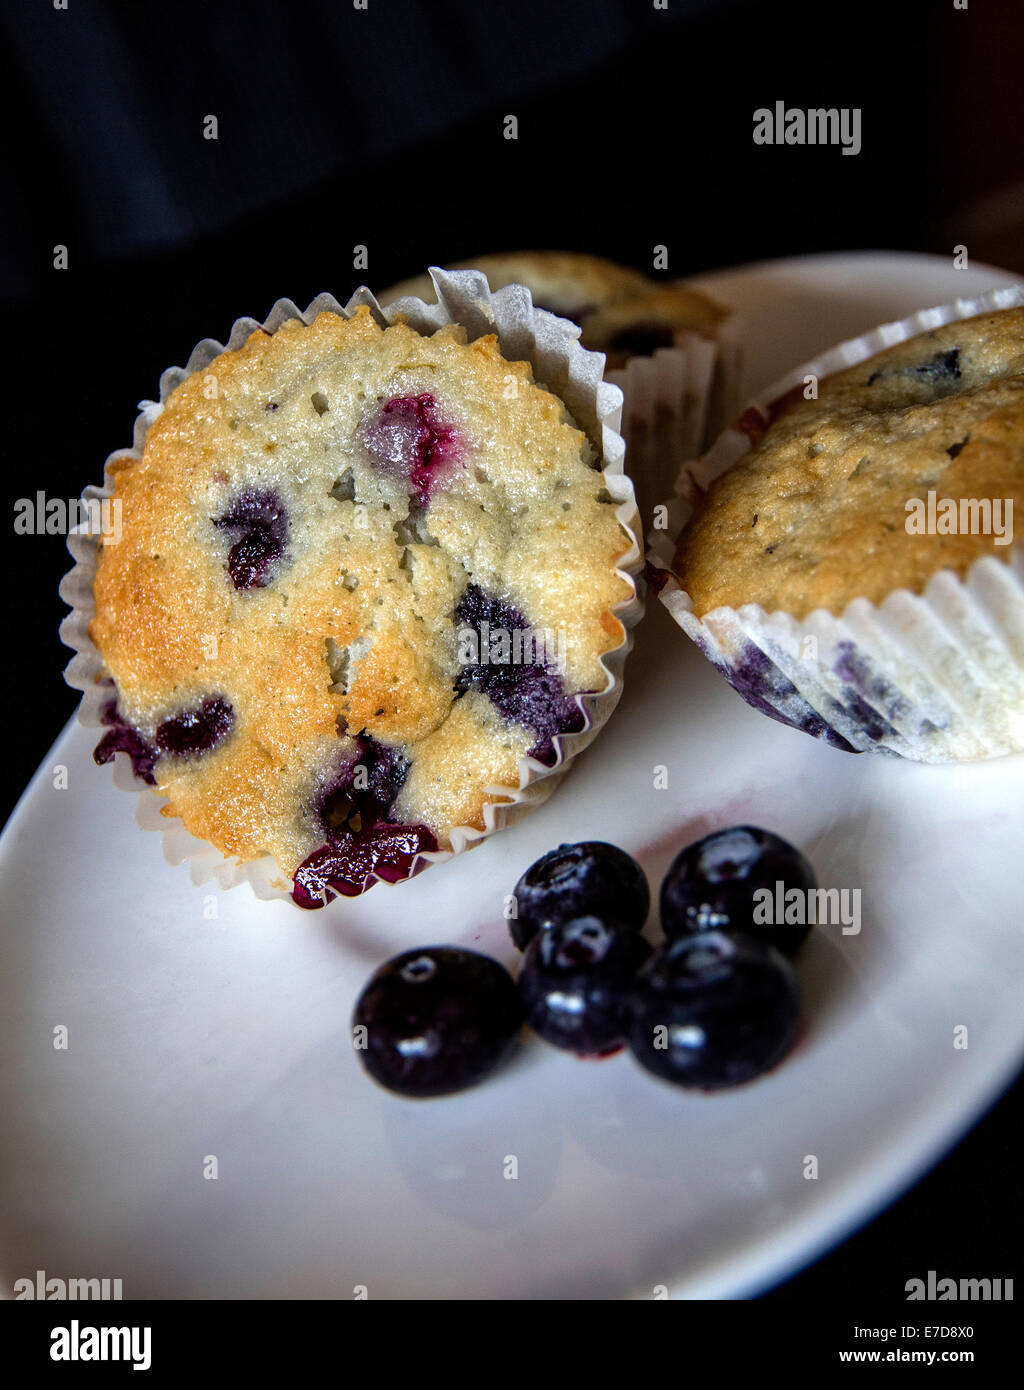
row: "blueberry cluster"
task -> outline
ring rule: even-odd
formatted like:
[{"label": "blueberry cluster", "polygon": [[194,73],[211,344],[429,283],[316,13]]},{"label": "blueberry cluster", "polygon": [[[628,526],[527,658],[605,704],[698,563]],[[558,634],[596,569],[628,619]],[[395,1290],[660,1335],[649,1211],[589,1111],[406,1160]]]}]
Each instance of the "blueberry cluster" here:
[{"label": "blueberry cluster", "polygon": [[650,907],[650,890],[641,866],[624,851],[603,841],[563,845],[533,863],[516,885],[510,935],[523,956],[517,987],[502,966],[474,952],[438,946],[408,953],[387,963],[373,976],[356,1005],[354,1024],[366,1037],[358,1052],[374,1079],[406,1096],[425,1096],[457,1091],[480,1080],[508,1055],[523,1020],[546,1042],[584,1057],[605,1055],[628,1045],[635,1059],[650,1072],[679,1086],[716,1090],[749,1081],[779,1063],[794,1041],[800,1018],[800,992],[792,961],[809,928],[760,923],[759,905],[816,884],[806,857],[779,836],[753,827],[733,827],[709,835],[679,852],[663,882],[659,899],[666,942],[654,950],[641,935]]}]

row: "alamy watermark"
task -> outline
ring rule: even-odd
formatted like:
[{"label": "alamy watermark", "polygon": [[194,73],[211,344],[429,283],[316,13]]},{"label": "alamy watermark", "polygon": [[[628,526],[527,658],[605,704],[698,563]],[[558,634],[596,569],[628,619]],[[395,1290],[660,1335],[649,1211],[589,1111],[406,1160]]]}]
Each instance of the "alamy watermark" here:
[{"label": "alamy watermark", "polygon": [[906,514],[905,529],[910,535],[953,535],[962,534],[994,536],[996,545],[1009,545],[1013,538],[1013,498],[938,498],[935,490],[929,490],[925,498],[910,498],[905,505]]},{"label": "alamy watermark", "polygon": [[861,149],[861,108],[786,108],[784,101],[776,101],[773,108],[758,108],[753,114],[753,142],[760,145],[826,145],[841,146],[843,155],[858,155]]},{"label": "alamy watermark", "polygon": [[120,498],[49,498],[40,489],[33,498],[20,498],[14,502],[14,532],[19,535],[68,535],[74,532],[101,536],[109,543],[119,543],[122,532],[122,503]]},{"label": "alamy watermark", "polygon": [[906,1301],[1013,1301],[1013,1279],[984,1279],[939,1277],[935,1270],[928,1270],[926,1278],[912,1278],[905,1283]]},{"label": "alamy watermark", "polygon": [[34,1277],[25,1276],[15,1279],[13,1284],[15,1300],[77,1301],[82,1300],[122,1300],[122,1280],[118,1278],[75,1278],[48,1277],[44,1270],[37,1270]]},{"label": "alamy watermark", "polygon": [[567,639],[564,627],[551,628],[505,628],[491,625],[485,618],[477,627],[467,624],[460,626],[456,632],[459,662],[465,666],[537,666],[555,670],[564,675],[566,669]]},{"label": "alamy watermark", "polygon": [[54,1361],[123,1361],[132,1363],[132,1370],[149,1370],[152,1363],[152,1329],[147,1326],[96,1327],[82,1324],[75,1318],[68,1327],[56,1326],[51,1331],[50,1359]]},{"label": "alamy watermark", "polygon": [[787,889],[784,881],[778,880],[772,889],[767,887],[756,890],[753,896],[754,906],[752,919],[755,925],[818,925],[841,926],[842,935],[858,935],[861,929],[861,888],[802,889],[794,887]]}]

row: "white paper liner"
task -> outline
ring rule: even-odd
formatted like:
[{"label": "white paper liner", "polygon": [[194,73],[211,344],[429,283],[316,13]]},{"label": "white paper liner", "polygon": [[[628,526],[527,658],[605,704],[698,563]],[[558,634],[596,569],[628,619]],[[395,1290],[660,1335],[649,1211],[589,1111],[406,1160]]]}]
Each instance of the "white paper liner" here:
[{"label": "white paper liner", "polygon": [[705,424],[705,435],[699,450],[705,450],[736,417],[741,407],[741,380],[745,326],[741,316],[731,310],[727,317],[716,326],[715,337],[717,357],[711,392],[707,405],[707,416]]},{"label": "white paper liner", "polygon": [[700,454],[735,415],[738,406],[743,325],[732,312],[716,328],[713,338],[693,332],[678,335],[674,347],[657,349],[652,355],[630,357],[621,368],[607,371],[607,379],[621,387],[624,398],[622,432],[626,442],[628,469],[635,486],[641,515],[649,522],[653,508],[671,489],[682,464]]},{"label": "white paper liner", "polygon": [[651,356],[630,358],[622,368],[608,371],[607,378],[622,389],[624,399],[622,432],[626,441],[629,472],[635,486],[641,515],[647,520],[651,515],[651,507],[667,493],[682,461],[693,457],[704,446],[709,401],[717,356],[715,343],[696,334],[688,334],[686,342],[671,348],[659,349]]},{"label": "white paper liner", "polygon": [[[528,290],[519,285],[492,292],[481,272],[429,270],[439,299],[435,305],[408,297],[381,308],[368,288],[359,288],[344,307],[330,294],[319,294],[303,312],[289,299],[278,300],[263,325],[250,317],[236,320],[226,344],[204,338],[193,350],[185,367],[170,367],[161,374],[159,402],[141,402],[131,449],[118,450],[107,458],[103,485],[86,487],[83,499],[101,499],[113,495],[112,464],[141,457],[146,432],[174,388],[191,374],[205,369],[222,352],[239,349],[259,327],[271,332],[295,317],[308,325],[324,310],[349,317],[359,305],[367,305],[380,325],[388,325],[400,315],[415,329],[427,335],[452,322],[466,327],[468,340],[493,332],[506,359],[529,361],[536,381],[560,397],[599,453],[605,486],[617,505],[616,516],[633,541],[616,566],[618,574],[631,585],[632,594],[611,609],[626,630],[623,643],[600,659],[607,683],[603,691],[577,697],[587,717],[582,731],[553,736],[558,761],[551,768],[529,756],[519,760],[519,786],[487,788],[496,799],[483,805],[484,829],[457,826],[450,831],[451,849],[420,854],[412,872],[454,856],[522,817],[551,794],[578,753],[591,742],[614,709],[622,693],[624,665],[643,606],[641,533],[633,486],[624,469],[625,444],[619,432],[623,397],[618,387],[602,379],[604,356],[581,348],[576,326],[533,306]],[[243,863],[190,834],[180,820],[159,814],[168,799],[134,777],[127,754],[115,755],[114,782],[119,788],[139,793],[135,819],[142,828],[161,831],[164,855],[171,864],[187,863],[195,885],[214,879],[225,890],[247,881],[259,899],[287,898],[292,886],[271,855]],[[100,655],[88,636],[88,626],[95,612],[93,589],[99,537],[83,527],[70,534],[68,546],[76,563],[61,583],[60,594],[72,610],[60,627],[62,641],[76,651],[64,673],[69,684],[83,693],[77,716],[86,727],[101,727],[101,710],[113,692]]]},{"label": "white paper liner", "polygon": [[[976,560],[963,580],[950,571],[937,572],[921,595],[898,589],[876,606],[864,597],[853,600],[840,617],[821,609],[802,620],[752,604],[739,608],[719,607],[698,620],[691,600],[671,571],[678,536],[692,514],[697,495],[752,448],[749,435],[736,426],[723,433],[708,453],[682,468],[668,510],[667,526],[648,535],[648,565],[662,583],[659,597],[685,631],[750,704],[777,719],[851,750],[890,753],[926,763],[981,759],[1024,750],[1024,551],[1014,543],[1005,559],[986,556]],[[792,371],[753,400],[741,419],[756,411],[767,424],[770,404],[812,375],[820,379],[859,362],[892,345],[955,320],[1024,304],[1023,284],[922,311],[842,343]]]}]

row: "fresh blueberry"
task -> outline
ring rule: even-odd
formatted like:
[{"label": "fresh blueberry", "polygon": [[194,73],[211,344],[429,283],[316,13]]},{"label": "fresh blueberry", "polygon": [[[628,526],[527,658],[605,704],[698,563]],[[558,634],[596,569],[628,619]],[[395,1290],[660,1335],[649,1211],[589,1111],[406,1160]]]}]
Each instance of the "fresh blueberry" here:
[{"label": "fresh blueberry", "polygon": [[582,842],[574,844],[564,844],[546,854],[529,867],[517,883],[514,893],[516,915],[509,924],[513,941],[520,950],[525,950],[538,932],[576,917],[592,914],[638,932],[642,929],[650,907],[650,891],[642,868],[629,854],[613,845],[603,842]]},{"label": "fresh blueberry", "polygon": [[755,939],[736,933],[712,931],[667,942],[639,973],[631,997],[632,1020],[628,1041],[635,1057],[649,1072],[681,1086],[714,1089],[745,1083],[775,1065],[789,1049],[795,1037],[800,1015],[799,987],[792,965],[779,952]]},{"label": "fresh blueberry", "polygon": [[[669,938],[715,929],[735,930],[752,935],[792,957],[810,932],[808,894],[817,884],[810,863],[793,845],[774,833],[746,825],[716,831],[682,850],[671,865],[661,887],[660,904],[662,927]],[[786,893],[794,889],[800,892],[799,906],[786,905]],[[790,917],[803,919],[786,924],[786,908]]]},{"label": "fresh blueberry", "polygon": [[517,988],[507,971],[493,959],[474,951],[451,947],[425,947],[405,952],[384,964],[371,978],[354,1006],[353,1029],[366,1029],[354,1035],[357,1053],[370,1075],[386,1088],[408,1097],[430,1097],[461,1091],[483,1079],[505,1059],[514,1045],[523,1020],[523,1010]]},{"label": "fresh blueberry", "polygon": [[504,718],[533,730],[538,737],[529,754],[545,763],[554,760],[554,734],[580,731],[586,720],[578,701],[566,692],[560,675],[522,613],[475,585],[468,585],[461,597],[454,614],[463,633],[473,634],[476,659],[463,665],[456,680],[456,690],[460,695],[471,688],[485,694]]},{"label": "fresh blueberry", "polygon": [[363,441],[377,467],[411,486],[419,505],[426,507],[429,503],[431,489],[445,465],[454,460],[461,450],[458,431],[438,419],[435,399],[428,391],[418,395],[392,398],[381,407],[379,414],[362,428]]},{"label": "fresh blueberry", "polygon": [[283,553],[288,531],[287,515],[278,495],[272,490],[248,490],[238,496],[227,512],[214,520],[214,526],[238,534],[238,538],[232,546],[228,556],[227,568],[235,589],[241,591],[266,586],[269,566]]},{"label": "fresh blueberry", "polygon": [[637,932],[592,914],[567,920],[538,933],[527,950],[518,980],[528,1023],[547,1042],[582,1055],[600,1054],[621,1046],[630,1028],[629,994],[638,970],[651,955],[651,947]]},{"label": "fresh blueberry", "polygon": [[155,739],[158,748],[164,753],[186,756],[209,751],[230,732],[234,718],[232,705],[222,697],[212,697],[203,701],[198,707],[187,710],[163,722],[157,727]]}]

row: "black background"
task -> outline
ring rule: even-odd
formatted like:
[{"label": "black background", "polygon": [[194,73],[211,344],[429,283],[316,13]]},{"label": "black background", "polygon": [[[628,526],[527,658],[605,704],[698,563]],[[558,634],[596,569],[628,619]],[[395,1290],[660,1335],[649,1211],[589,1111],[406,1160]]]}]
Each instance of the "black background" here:
[{"label": "black background", "polygon": [[[1020,90],[1024,20],[1017,0],[971,0],[965,12],[948,0],[816,5],[672,0],[659,12],[649,0],[476,0],[370,0],[364,13],[345,1],[73,0],[61,11],[48,0],[0,0],[0,86],[7,106],[0,294],[4,313],[5,510],[21,495],[71,498],[100,477],[106,453],[129,444],[137,401],[155,395],[162,368],[184,362],[199,337],[225,339],[236,316],[262,317],[281,295],[303,304],[324,289],[344,300],[360,281],[379,287],[431,265],[491,250],[548,247],[594,251],[649,270],[652,246],[668,245],[671,276],[785,254],[859,248],[897,248],[944,253],[966,240],[972,256],[1024,272],[1024,194],[996,224],[983,215],[985,197],[1024,183]],[[858,1288],[881,1297],[931,1268],[961,1277],[1011,1277],[1021,1208],[1016,1172],[1022,1155],[1019,1083],[949,1158],[885,1216],[769,1298],[835,1300]],[[3,689],[6,742],[1,812],[6,814],[78,700],[63,684],[57,583],[69,565],[62,537],[33,537],[4,545],[17,582],[5,606],[10,663]],[[794,106],[861,107],[863,152],[753,146],[751,113],[778,100]],[[354,245],[368,247],[369,270],[352,271]],[[517,115],[519,139],[502,138],[505,115]],[[218,140],[203,139],[204,117],[218,116]],[[68,270],[53,269],[56,245],[68,246]]]}]

